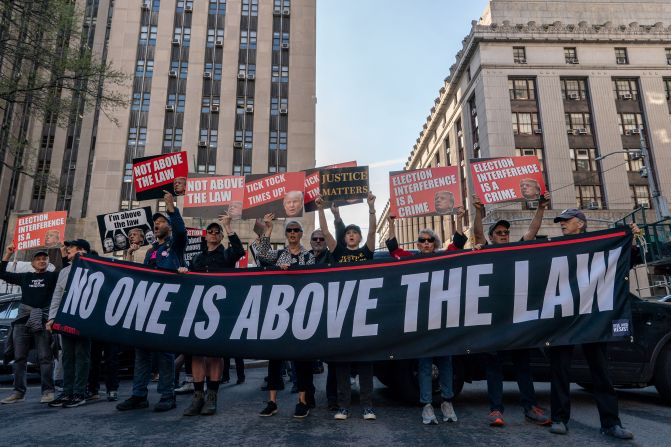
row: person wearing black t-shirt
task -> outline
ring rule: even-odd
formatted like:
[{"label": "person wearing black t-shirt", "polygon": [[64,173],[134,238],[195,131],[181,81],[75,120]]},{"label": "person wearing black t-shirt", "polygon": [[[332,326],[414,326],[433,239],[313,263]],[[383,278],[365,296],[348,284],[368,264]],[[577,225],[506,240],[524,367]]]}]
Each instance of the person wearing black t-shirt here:
[{"label": "person wearing black t-shirt", "polygon": [[[327,246],[333,257],[335,263],[361,262],[372,259],[375,247],[376,219],[374,206],[376,197],[369,191],[367,200],[369,211],[369,222],[366,243],[360,247],[362,239],[361,229],[356,225],[351,224],[345,227],[344,237],[337,241],[329,231],[324,212],[324,200],[319,196],[315,202],[318,208],[320,227],[326,240]],[[348,418],[350,413],[349,407],[351,403],[351,389],[350,376],[353,364],[349,362],[343,362],[336,365],[337,390],[337,397],[339,409],[333,418],[337,420],[344,420]],[[373,377],[373,362],[357,362],[356,367],[359,375],[360,393],[360,402],[363,409],[363,419],[368,420],[375,420],[376,416],[372,407]]]}]

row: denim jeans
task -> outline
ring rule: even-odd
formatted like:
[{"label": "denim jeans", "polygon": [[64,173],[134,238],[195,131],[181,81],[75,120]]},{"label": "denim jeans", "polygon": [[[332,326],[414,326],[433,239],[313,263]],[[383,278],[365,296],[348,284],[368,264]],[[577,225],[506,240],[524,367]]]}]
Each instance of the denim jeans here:
[{"label": "denim jeans", "polygon": [[174,363],[175,357],[173,353],[161,352],[153,352],[137,348],[135,350],[135,360],[132,395],[138,397],[146,397],[148,393],[148,385],[151,379],[152,365],[152,356],[157,360],[159,371],[159,379],[157,387],[158,393],[163,397],[174,398],[174,375],[175,377]]},{"label": "denim jeans", "polygon": [[439,381],[441,393],[441,397],[446,400],[450,400],[454,397],[453,388],[453,377],[452,356],[443,356],[434,358],[420,358],[418,361],[418,377],[420,392],[420,402],[423,404],[431,403],[433,399],[432,366],[435,361],[439,371]]},{"label": "denim jeans", "polygon": [[[520,403],[524,410],[528,410],[533,406],[537,405],[534,386],[530,366],[530,351],[526,349],[509,351],[513,362],[516,373],[516,377],[520,394]],[[506,355],[506,352],[484,354],[486,359],[486,371],[488,394],[491,411],[497,410],[503,413],[504,407],[502,402],[503,392],[502,356]]]},{"label": "denim jeans", "polygon": [[360,398],[360,404],[362,408],[372,408],[373,378],[373,362],[358,362],[354,363],[346,362],[338,362],[336,365],[337,393],[338,406],[342,408],[349,408],[351,404],[351,385],[350,381],[352,366],[356,367],[359,376]]},{"label": "denim jeans", "polygon": [[63,393],[67,395],[77,394],[85,396],[88,379],[90,364],[90,356],[91,340],[88,338],[63,334],[61,335],[62,351],[63,375]]},{"label": "denim jeans", "polygon": [[37,351],[40,368],[41,382],[42,392],[54,392],[53,376],[54,360],[50,345],[51,339],[51,334],[45,330],[33,333],[23,324],[14,324],[12,327],[13,335],[12,333],[15,354],[14,371],[14,389],[20,393],[25,394],[27,387],[26,381],[27,363],[27,359],[32,341]]}]

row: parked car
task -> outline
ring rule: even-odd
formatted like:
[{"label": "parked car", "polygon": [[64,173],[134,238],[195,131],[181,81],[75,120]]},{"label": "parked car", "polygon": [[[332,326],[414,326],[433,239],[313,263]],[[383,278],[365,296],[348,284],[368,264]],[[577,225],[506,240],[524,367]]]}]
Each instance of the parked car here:
[{"label": "parked car", "polygon": [[[654,385],[664,401],[671,406],[671,302],[661,302],[655,299],[641,299],[630,293],[633,327],[633,335],[626,341],[608,343],[608,354],[610,376],[616,388],[641,388]],[[405,400],[418,402],[417,360],[381,361],[375,364],[375,374],[382,383],[394,390],[396,394]],[[454,356],[454,395],[460,394],[465,382],[485,379],[485,370],[481,354]],[[587,364],[580,349],[575,349],[571,369],[571,381],[577,383],[587,389],[591,386],[591,375]],[[534,380],[540,382],[550,382],[550,361],[544,350],[534,349],[531,358],[531,364]],[[516,380],[512,362],[503,362],[504,380],[512,381]]]},{"label": "parked car", "polygon": [[663,302],[667,302],[671,303],[671,295],[667,295],[658,299],[658,301]]},{"label": "parked car", "polygon": [[[11,363],[7,364],[4,363],[4,350],[11,326],[11,322],[17,317],[21,298],[20,292],[0,296],[0,375],[12,374],[12,368]],[[39,365],[37,361],[37,356],[35,350],[31,350],[28,357],[28,366],[29,378],[35,376],[39,377]]]}]

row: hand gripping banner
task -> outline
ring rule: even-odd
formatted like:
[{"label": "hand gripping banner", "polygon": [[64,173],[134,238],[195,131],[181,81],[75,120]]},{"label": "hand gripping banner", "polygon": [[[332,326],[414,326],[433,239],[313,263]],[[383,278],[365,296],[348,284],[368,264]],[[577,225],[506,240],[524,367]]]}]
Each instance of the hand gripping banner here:
[{"label": "hand gripping banner", "polygon": [[620,340],[631,334],[631,319],[628,298],[628,281],[632,237],[629,229],[619,228],[576,236],[495,246],[479,251],[445,252],[430,256],[283,271],[255,269],[229,271],[215,274],[182,274],[148,269],[141,265],[95,257],[80,257],[74,263],[54,328],[63,332],[160,351],[267,359],[379,360],[423,357]]}]

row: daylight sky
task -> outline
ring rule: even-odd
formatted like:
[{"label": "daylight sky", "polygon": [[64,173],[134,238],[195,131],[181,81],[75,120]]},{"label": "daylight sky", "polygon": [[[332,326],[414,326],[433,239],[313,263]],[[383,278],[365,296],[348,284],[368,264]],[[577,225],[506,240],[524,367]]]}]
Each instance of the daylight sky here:
[{"label": "daylight sky", "polygon": [[[472,20],[477,20],[486,6],[487,0],[456,1],[452,0],[317,0],[317,75],[316,154],[317,166],[353,160],[370,167],[371,189],[377,196],[376,209],[379,218],[388,198],[388,171],[402,169],[436,98],[463,39],[469,32]],[[342,208],[344,222],[361,224],[365,236],[368,217],[366,205],[360,204]]]}]

